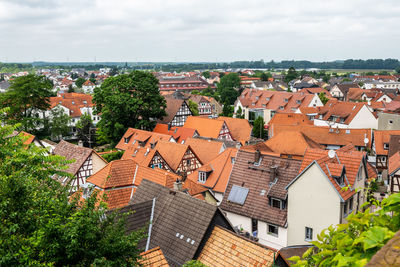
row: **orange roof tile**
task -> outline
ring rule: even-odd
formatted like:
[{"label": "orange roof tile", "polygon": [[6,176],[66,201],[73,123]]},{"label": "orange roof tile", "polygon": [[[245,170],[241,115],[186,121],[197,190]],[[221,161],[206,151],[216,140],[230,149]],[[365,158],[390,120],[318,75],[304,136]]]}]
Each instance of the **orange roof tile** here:
[{"label": "orange roof tile", "polygon": [[[362,107],[366,105],[366,103],[343,102],[341,101],[334,100],[330,100],[319,110],[319,114],[323,116],[322,120],[326,120],[325,121],[329,120],[346,124],[349,124],[358,113],[361,109]],[[329,119],[333,116],[338,117],[336,118],[338,119],[334,120]]]},{"label": "orange roof tile", "polygon": [[202,139],[196,138],[187,138],[185,144],[190,146],[191,148],[194,152],[199,158],[201,162],[206,163],[210,161],[216,157],[222,152],[226,149],[223,142],[220,142]]},{"label": "orange roof tile", "polygon": [[181,143],[185,141],[188,137],[194,137],[196,133],[195,129],[186,128],[182,127],[171,127],[169,131],[168,129],[168,125],[164,124],[158,123],[154,129],[153,128],[153,132],[163,134],[170,135],[175,139],[177,143]]},{"label": "orange roof tile", "polygon": [[160,247],[156,247],[156,248],[151,249],[141,253],[140,256],[142,257],[140,261],[139,262],[142,266],[147,267],[161,267],[165,266],[166,267],[170,266],[167,261]]},{"label": "orange roof tile", "polygon": [[[116,146],[116,148],[121,150],[125,150],[129,147],[137,147],[140,145],[139,142],[145,142],[145,147],[150,147],[153,143],[153,145],[157,142],[161,140],[168,141],[172,139],[172,135],[158,133],[132,128],[128,128],[127,130],[119,142]],[[128,143],[125,142],[126,139],[128,139]]]},{"label": "orange roof tile", "polygon": [[275,124],[276,125],[280,124],[281,125],[313,125],[313,122],[309,120],[307,116],[305,114],[297,113],[278,113],[276,114],[275,114],[271,120],[270,119],[269,125]]},{"label": "orange roof tile", "polygon": [[400,151],[399,151],[395,153],[389,158],[388,167],[388,173],[389,175],[393,175],[399,170],[400,166]]},{"label": "orange roof tile", "polygon": [[[187,179],[191,180],[216,192],[224,193],[226,189],[232,169],[233,165],[233,161],[236,157],[237,151],[239,151],[235,148],[228,148],[214,159],[201,167],[189,175],[188,175]],[[198,182],[199,172],[200,171],[210,172],[205,183]]]},{"label": "orange roof tile", "polygon": [[216,226],[213,230],[198,258],[199,261],[208,266],[218,267],[233,266],[272,266],[274,263],[274,259],[276,250],[259,244],[218,226]]},{"label": "orange roof tile", "polygon": [[245,119],[226,117],[219,117],[215,119],[217,120],[224,121],[229,129],[231,135],[234,140],[237,141],[241,142],[242,145],[245,145],[246,141],[250,140],[250,139],[252,128],[249,122]]},{"label": "orange roof tile", "polygon": [[214,138],[218,138],[219,135],[221,131],[224,121],[212,119],[196,116],[189,116],[186,121],[184,125],[184,128],[189,128],[194,129],[198,132],[200,136],[205,137]]},{"label": "orange roof tile", "polygon": [[[326,175],[344,200],[346,200],[356,193],[354,186],[359,169],[366,155],[366,152],[356,151],[355,149],[351,150],[346,149],[346,151],[337,150],[335,153],[335,157],[332,158],[328,157],[328,151],[319,149],[307,149],[302,162],[299,173],[300,173],[308,166],[315,161]],[[339,185],[333,176],[335,176],[341,172],[342,168],[346,169],[345,170],[347,181],[345,178],[345,186],[350,185],[351,187],[346,191]]]}]

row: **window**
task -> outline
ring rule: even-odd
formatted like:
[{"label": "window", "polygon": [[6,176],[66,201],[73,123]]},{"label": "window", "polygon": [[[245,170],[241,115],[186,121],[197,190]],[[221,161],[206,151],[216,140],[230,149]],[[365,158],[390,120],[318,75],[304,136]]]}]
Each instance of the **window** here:
[{"label": "window", "polygon": [[199,175],[198,180],[199,182],[204,183],[206,182],[206,178],[207,178],[206,172],[199,171]]},{"label": "window", "polygon": [[257,237],[258,235],[258,223],[257,219],[252,219],[252,235],[253,237]]},{"label": "window", "polygon": [[389,124],[393,124],[393,120],[389,120]]},{"label": "window", "polygon": [[269,225],[268,223],[268,234],[278,237],[278,227],[273,225]]},{"label": "window", "polygon": [[275,198],[271,198],[271,205],[272,207],[282,209],[282,201],[278,199]]},{"label": "window", "polygon": [[352,196],[349,200],[349,212],[350,214],[353,210],[353,198]]},{"label": "window", "polygon": [[348,203],[346,202],[344,202],[343,213],[345,215],[347,215],[348,211]]},{"label": "window", "polygon": [[235,185],[233,185],[230,192],[228,196],[228,201],[242,205],[243,205],[247,197],[249,190],[248,188],[243,187]]},{"label": "window", "polygon": [[124,143],[127,144],[128,143],[130,138],[124,138]]},{"label": "window", "polygon": [[305,227],[305,240],[307,241],[311,241],[313,237],[313,229],[308,227]]},{"label": "window", "polygon": [[388,150],[389,148],[389,144],[388,143],[384,143],[384,150]]}]

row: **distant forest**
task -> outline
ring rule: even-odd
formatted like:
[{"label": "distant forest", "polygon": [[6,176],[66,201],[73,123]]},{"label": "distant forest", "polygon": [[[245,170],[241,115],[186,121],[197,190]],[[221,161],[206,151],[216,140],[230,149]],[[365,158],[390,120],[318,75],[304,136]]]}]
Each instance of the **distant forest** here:
[{"label": "distant forest", "polygon": [[293,60],[289,61],[283,61],[277,62],[273,61],[265,62],[263,60],[257,61],[237,61],[229,63],[215,63],[209,62],[205,63],[163,62],[103,62],[99,63],[89,62],[75,62],[35,62],[27,64],[28,63],[0,63],[0,70],[5,69],[20,69],[45,68],[61,68],[65,69],[78,68],[84,68],[87,70],[93,70],[105,67],[114,67],[130,69],[144,69],[170,71],[210,70],[215,69],[232,69],[243,68],[266,69],[287,69],[291,67],[298,69],[306,69],[310,68],[325,69],[377,69],[392,70],[400,68],[400,61],[396,59],[370,59],[366,60],[354,59],[348,59],[350,60],[325,62],[297,61]]}]

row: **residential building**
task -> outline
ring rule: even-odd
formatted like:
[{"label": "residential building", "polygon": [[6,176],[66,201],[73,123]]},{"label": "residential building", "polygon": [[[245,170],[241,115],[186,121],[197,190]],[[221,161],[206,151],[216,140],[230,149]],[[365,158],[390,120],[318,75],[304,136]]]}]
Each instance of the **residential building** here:
[{"label": "residential building", "polygon": [[201,137],[207,137],[211,138],[228,140],[233,141],[232,135],[225,121],[195,116],[190,116],[184,124],[184,128],[189,128],[194,129],[198,132]]},{"label": "residential building", "polygon": [[154,148],[158,141],[176,142],[174,138],[171,135],[154,132],[147,131],[133,128],[128,128],[127,130],[118,143],[115,148],[119,150],[126,151],[129,147],[138,148],[144,147],[145,148]]},{"label": "residential building", "polygon": [[57,179],[64,185],[68,184],[72,187],[72,191],[76,191],[82,185],[86,183],[86,179],[100,170],[107,165],[107,161],[105,160],[92,149],[75,145],[65,141],[61,140],[53,150],[53,154],[65,157],[67,161],[68,160],[72,160],[75,162],[68,164],[68,168],[64,171],[74,176],[73,178],[65,177],[58,177]]},{"label": "residential building", "polygon": [[390,141],[392,135],[400,135],[400,130],[378,130],[374,131],[374,148],[376,156],[376,167],[378,172],[379,178],[386,182],[386,185],[388,185],[388,179],[387,181],[388,175],[387,171],[388,169],[388,164],[390,144],[389,145]]},{"label": "residential building", "polygon": [[158,123],[153,130],[154,133],[158,133],[167,135],[171,135],[177,143],[181,143],[181,144],[185,143],[185,142],[187,138],[191,138],[199,136],[198,132],[194,129],[186,128],[177,126],[173,127],[172,128],[170,124],[164,124]]},{"label": "residential building", "polygon": [[341,84],[336,84],[332,86],[329,92],[330,92],[331,96],[340,100],[343,100],[347,99],[347,95],[351,87],[352,88],[359,88],[359,85],[354,83],[343,83]]},{"label": "residential building", "polygon": [[93,94],[94,90],[95,86],[96,87],[95,83],[91,82],[93,81],[88,80],[86,81],[82,84],[82,89],[85,94]]},{"label": "residential building", "polygon": [[190,146],[190,147],[198,157],[202,163],[207,163],[214,159],[226,149],[226,145],[222,142],[215,141],[197,138],[187,138],[185,144]]},{"label": "residential building", "polygon": [[316,94],[293,93],[287,92],[269,91],[265,91],[253,89],[245,89],[235,103],[234,112],[236,113],[240,106],[246,118],[251,124],[258,116],[262,116],[266,125],[276,113],[295,113],[300,107],[319,107],[324,105]]},{"label": "residential building", "polygon": [[147,180],[143,180],[129,206],[124,208],[119,212],[127,213],[126,218],[128,232],[143,228],[147,229],[148,234],[141,246],[147,250],[160,247],[166,259],[171,266],[181,266],[188,261],[196,259],[205,245],[209,237],[217,225],[233,232],[233,228],[221,210],[216,206],[190,196],[184,193],[167,188]]},{"label": "residential building", "polygon": [[335,225],[346,222],[346,217],[350,214],[354,213],[361,209],[361,205],[367,200],[363,190],[368,179],[368,169],[365,152],[356,151],[354,147],[350,145],[335,151],[329,151],[317,149],[307,149],[298,174],[285,188],[288,192],[287,221],[288,228],[287,233],[287,245],[305,245],[317,240],[317,235],[323,230],[331,225]]},{"label": "residential building", "polygon": [[168,124],[172,126],[183,126],[185,123],[188,117],[193,115],[186,101],[184,100],[165,97],[167,106],[165,110],[165,111],[167,115],[160,120],[158,120],[159,123]]},{"label": "residential building", "polygon": [[378,126],[378,122],[377,117],[373,114],[365,103],[344,102],[335,100],[330,100],[324,105],[326,106],[320,108],[318,114],[314,119],[314,125],[319,126],[329,126],[333,128],[348,128],[352,129],[363,128],[369,128],[376,129]]},{"label": "residential building", "polygon": [[201,91],[209,87],[209,86],[213,88],[215,86],[212,84],[210,84],[205,80],[197,76],[196,76],[175,75],[177,76],[160,76],[158,77],[159,81],[159,90],[162,91],[180,91],[186,93],[190,93],[195,90],[197,91]]},{"label": "residential building", "polygon": [[227,188],[220,206],[226,213],[228,218],[236,229],[247,232],[262,244],[277,249],[287,246],[287,192],[285,188],[297,175],[302,161],[291,159],[284,159],[272,154],[261,152],[254,152],[241,149],[237,154],[229,180]]},{"label": "residential building", "polygon": [[399,113],[385,112],[381,112],[379,113],[378,114],[378,130],[400,130],[400,115]]},{"label": "residential building", "polygon": [[216,199],[218,200],[218,204],[222,201],[231,173],[234,164],[236,159],[236,155],[238,150],[235,148],[227,148],[215,158],[205,164],[199,168],[189,175],[188,174],[187,180],[190,180],[200,184],[211,191]]}]

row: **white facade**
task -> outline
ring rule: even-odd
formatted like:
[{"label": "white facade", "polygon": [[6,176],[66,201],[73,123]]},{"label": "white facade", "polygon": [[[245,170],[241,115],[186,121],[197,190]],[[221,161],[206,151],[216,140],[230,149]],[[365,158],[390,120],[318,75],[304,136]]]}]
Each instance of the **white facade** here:
[{"label": "white facade", "polygon": [[[258,221],[257,231],[258,233],[257,237],[260,238],[258,242],[262,244],[279,250],[283,247],[287,246],[287,229],[282,227],[276,226],[278,229],[278,235],[268,234],[268,223],[262,221]],[[227,217],[233,226],[239,228],[237,229],[242,229],[247,232],[252,233],[252,222],[251,218],[230,212],[226,212]]]}]

